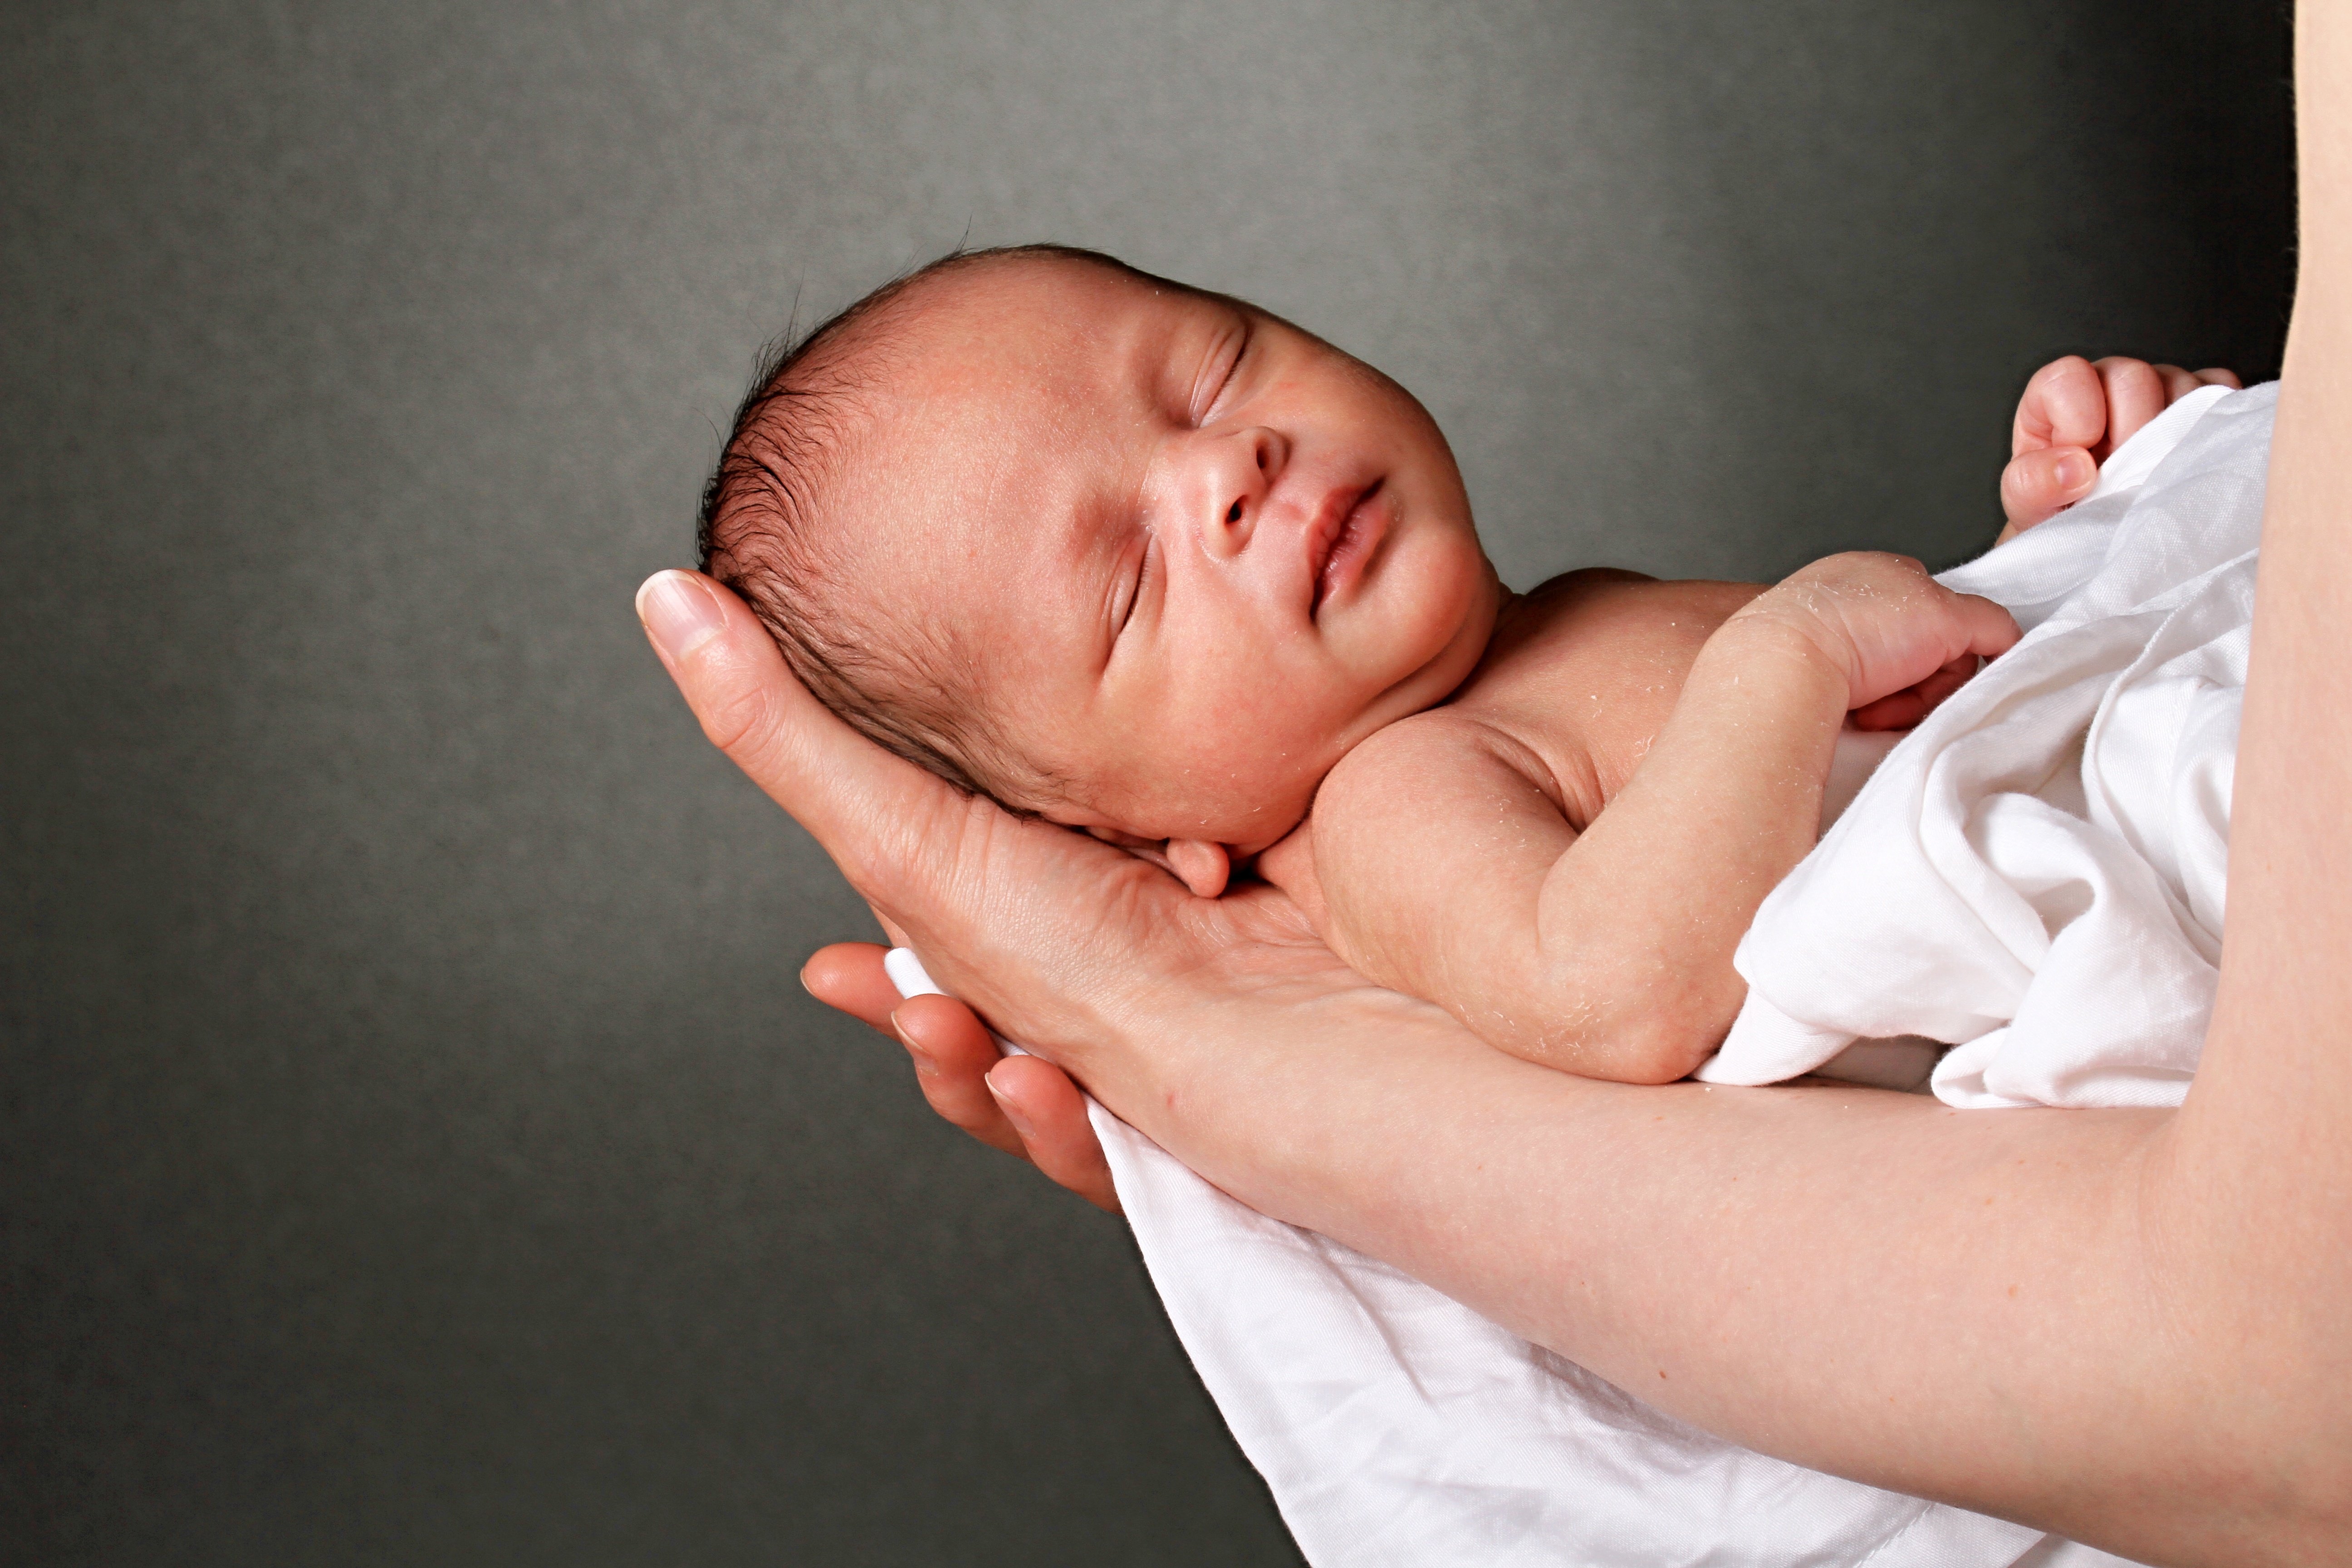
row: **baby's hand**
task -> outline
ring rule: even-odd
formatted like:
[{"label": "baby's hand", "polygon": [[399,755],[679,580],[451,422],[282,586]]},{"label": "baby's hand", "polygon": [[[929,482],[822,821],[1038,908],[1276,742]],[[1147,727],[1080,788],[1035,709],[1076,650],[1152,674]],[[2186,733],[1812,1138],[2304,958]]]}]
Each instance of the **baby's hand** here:
[{"label": "baby's hand", "polygon": [[2096,485],[2098,466],[2120,445],[2178,398],[2203,384],[2242,385],[2234,372],[2215,368],[2191,373],[2175,366],[2110,355],[2095,363],[2071,355],[2047,364],[2032,376],[2012,425],[2012,458],[2001,475],[2000,492],[2008,522],[2000,539],[2002,542],[2082,499]]},{"label": "baby's hand", "polygon": [[1762,615],[1784,619],[1804,634],[1845,676],[1851,721],[1861,730],[1895,730],[1912,726],[1973,675],[1979,660],[2005,652],[2021,635],[2009,612],[1986,598],[1955,593],[1934,581],[1917,560],[1892,554],[1853,552],[1817,561],[1763,595],[1734,618]]}]

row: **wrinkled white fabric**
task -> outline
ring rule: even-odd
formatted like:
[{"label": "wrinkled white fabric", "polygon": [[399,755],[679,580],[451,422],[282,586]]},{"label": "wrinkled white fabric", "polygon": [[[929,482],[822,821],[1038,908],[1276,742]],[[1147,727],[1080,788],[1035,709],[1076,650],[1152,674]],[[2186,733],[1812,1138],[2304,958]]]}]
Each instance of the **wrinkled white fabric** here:
[{"label": "wrinkled white fabric", "polygon": [[[2015,1524],[1843,1480],[1754,1453],[1684,1425],[1392,1268],[1318,1235],[1265,1217],[1227,1196],[1096,1103],[1088,1108],[1148,1269],[1192,1363],[1313,1568],[2130,1568],[2123,1560]],[[890,974],[904,995],[936,992],[911,951],[889,954]]]},{"label": "wrinkled white fabric", "polygon": [[2234,760],[2252,615],[2274,385],[2237,393],[2210,387],[2181,400],[2116,453],[2086,501],[1940,581],[2009,605],[2027,634],[1895,747],[1811,856],[1766,900],[1736,954],[1750,994],[1724,1047],[1696,1076],[1714,1083],[1766,1084],[1815,1069],[1859,1038],[1913,1037],[1953,1046],[1933,1070],[1933,1091],[1958,1107],[2178,1105],[2195,1070],[2218,977]]}]

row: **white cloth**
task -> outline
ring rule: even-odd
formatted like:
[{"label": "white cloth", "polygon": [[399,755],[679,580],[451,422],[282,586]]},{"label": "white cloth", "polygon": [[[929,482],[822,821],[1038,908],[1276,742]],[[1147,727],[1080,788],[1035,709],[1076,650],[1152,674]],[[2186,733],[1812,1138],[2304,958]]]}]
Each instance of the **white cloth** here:
[{"label": "white cloth", "polygon": [[[1221,1192],[1091,1100],[1088,1108],[1147,1268],[1192,1363],[1313,1568],[2130,1568],[2124,1561],[2015,1524],[1843,1480],[1754,1453],[1684,1425],[1389,1267],[1316,1234],[1260,1215]],[[887,961],[902,995],[936,993],[913,952],[898,949]]]},{"label": "white cloth", "polygon": [[[1935,1090],[1956,1105],[2177,1103],[2194,1068],[2218,962],[2232,764],[2273,389],[2192,394],[2114,454],[2092,499],[1943,580],[2008,604],[2030,635],[1890,751],[1851,739],[1841,747],[1840,783],[1885,757],[1810,858],[1768,900],[1738,955],[1752,1000],[1703,1078],[1760,1084],[1821,1068],[1874,1082],[1914,1080],[1937,1049],[1915,1037],[1963,1042],[1935,1068]],[[1089,1109],[1146,1264],[1197,1370],[1316,1568],[2117,1568],[2123,1560],[2027,1528],[1806,1470],[1685,1426],[1381,1263],[1236,1204],[1102,1109]],[[903,994],[934,991],[912,952],[889,959]]]},{"label": "white cloth", "polygon": [[2116,453],[2086,501],[1940,581],[2009,605],[2027,634],[1897,745],[1808,858],[1766,900],[1734,960],[1751,989],[1730,1037],[1697,1076],[1715,1083],[1765,1084],[1817,1068],[1860,1037],[1912,1037],[1955,1046],[1933,1069],[1933,1091],[1960,1107],[2178,1105],[2196,1068],[2218,975],[2235,751],[2251,624],[2274,384],[2241,393],[2210,387],[2179,401]]}]

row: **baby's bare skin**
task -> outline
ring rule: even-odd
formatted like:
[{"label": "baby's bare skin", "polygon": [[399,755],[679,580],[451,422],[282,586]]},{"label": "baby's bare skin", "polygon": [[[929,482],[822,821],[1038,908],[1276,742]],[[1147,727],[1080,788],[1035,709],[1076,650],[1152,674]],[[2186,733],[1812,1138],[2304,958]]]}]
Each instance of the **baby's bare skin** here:
[{"label": "baby's bare skin", "polygon": [[[1824,782],[1841,728],[1905,728],[2018,635],[2005,611],[1940,588],[1915,561],[1874,553],[1830,557],[1777,585],[1655,581],[1609,570],[1574,573],[1523,596],[1505,593],[1478,546],[1458,471],[1435,424],[1402,387],[1255,307],[1104,266],[1058,259],[980,266],[919,296],[860,389],[845,469],[827,489],[840,578],[871,584],[906,630],[978,672],[965,700],[985,706],[1032,783],[991,784],[1009,804],[1132,848],[1210,899],[1249,863],[1292,893],[1335,951],[1368,977],[1437,1004],[1503,1051],[1588,1076],[1655,1083],[1684,1077],[1718,1044],[1745,994],[1730,955],[1760,901],[1814,843]],[[2066,475],[2046,447],[2004,495],[2055,509]],[[2087,367],[2036,384],[2053,406],[2100,381]],[[2079,418],[2050,418],[2053,442],[2081,438]]]},{"label": "baby's bare skin", "polygon": [[1301,847],[1280,846],[1265,868],[1307,908],[1337,951],[1367,977],[1439,1003],[1499,1049],[1584,1076],[1664,1083],[1687,1075],[1720,1041],[1745,994],[1730,954],[1763,898],[1812,846],[1835,737],[1853,710],[1872,728],[1905,726],[2018,635],[2005,611],[1935,585],[1915,561],[1854,554],[1820,563],[1778,587],[1705,582],[1657,583],[1616,571],[1572,574],[1508,605],[1486,659],[1450,704],[1392,724],[1355,749],[1327,779]]},{"label": "baby's bare skin", "polygon": [[[1325,782],[1309,825],[1261,858],[1262,869],[1298,900],[1336,951],[1370,979],[1439,1003],[1500,1049],[1587,1076],[1657,1084],[1687,1076],[1722,1040],[1745,994],[1729,956],[1764,897],[1811,847],[1838,728],[1906,728],[2017,634],[2005,612],[1946,593],[1901,558],[1849,555],[1817,563],[1779,587],[1706,582],[1660,583],[1613,571],[1572,573],[1505,606],[1485,659],[1448,704],[1393,723],[1355,748]],[[2087,492],[2105,455],[2173,400],[2201,384],[2238,384],[2232,373],[2067,357],[2036,374],[2021,404],[2013,460],[2001,486],[2011,516],[2002,542]]]},{"label": "baby's bare skin", "polygon": [[[1643,942],[1608,958],[1584,944],[1583,982],[1572,1000],[1549,984],[1536,919],[1545,877],[1635,777],[1676,706],[1696,659],[1727,619],[1764,592],[1762,584],[1655,581],[1621,571],[1589,570],[1560,577],[1506,606],[1485,660],[1450,703],[1393,724],[1358,746],[1325,783],[1310,822],[1259,859],[1261,873],[1293,895],[1339,954],[1368,979],[1444,1004],[1494,1045],[1587,1076],[1670,1081],[1690,1071],[1687,1048],[1706,1026],[1674,1026],[1669,1049],[1646,1027],[1638,1039],[1622,1033],[1619,1014],[1654,1019],[1652,992],[1713,968],[1714,952],[1667,958]],[[1587,888],[1604,903],[1684,902],[1681,889],[1661,885],[1660,866],[1622,889],[1600,867]],[[1804,809],[1801,795],[1783,813],[1792,819]]]}]

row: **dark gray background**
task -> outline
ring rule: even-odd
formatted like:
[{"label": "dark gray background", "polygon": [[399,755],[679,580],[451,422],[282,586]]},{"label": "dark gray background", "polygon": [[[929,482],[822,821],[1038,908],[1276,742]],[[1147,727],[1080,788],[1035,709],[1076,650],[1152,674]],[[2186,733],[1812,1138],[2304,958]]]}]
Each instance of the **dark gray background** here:
[{"label": "dark gray background", "polygon": [[1498,564],[1519,585],[1579,563],[1759,577],[1863,542],[1951,561],[1987,538],[2011,400],[2036,363],[2077,348],[2275,368],[2290,267],[2284,17],[2277,5],[1963,0],[910,4],[81,3],[0,20],[0,467],[7,715],[0,760],[1,1535],[11,1560],[51,1563],[1285,1563],[1291,1549],[1160,1321],[1123,1229],[927,1118],[898,1052],[810,1004],[793,974],[813,945],[866,927],[810,844],[704,746],[639,639],[628,596],[649,569],[688,562],[695,494],[761,341],[953,244],[1060,238],[1263,301],[1382,365],[1423,396],[1454,440]]}]

